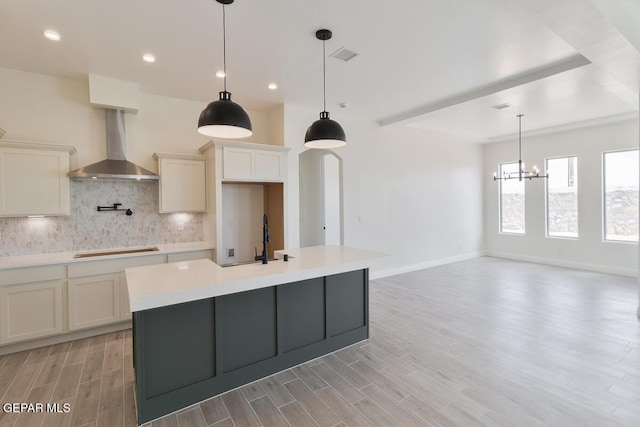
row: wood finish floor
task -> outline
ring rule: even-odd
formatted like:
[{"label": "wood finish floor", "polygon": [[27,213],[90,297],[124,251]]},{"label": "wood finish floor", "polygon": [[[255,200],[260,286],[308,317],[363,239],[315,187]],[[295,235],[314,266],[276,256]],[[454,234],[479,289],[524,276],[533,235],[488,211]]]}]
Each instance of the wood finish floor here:
[{"label": "wood finish floor", "polygon": [[[640,322],[636,315],[638,288],[636,279],[488,258],[480,258],[370,282],[370,340],[267,378],[153,422],[151,427],[226,426],[356,426],[640,426]],[[72,411],[66,414],[11,414],[0,412],[0,426],[135,426],[130,330],[0,357],[0,394],[2,402],[70,402]]]}]

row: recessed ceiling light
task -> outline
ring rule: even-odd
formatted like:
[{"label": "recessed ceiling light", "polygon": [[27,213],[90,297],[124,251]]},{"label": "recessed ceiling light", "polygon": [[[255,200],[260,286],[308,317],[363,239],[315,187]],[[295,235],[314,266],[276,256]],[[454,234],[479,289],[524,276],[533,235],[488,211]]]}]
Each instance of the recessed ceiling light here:
[{"label": "recessed ceiling light", "polygon": [[61,37],[59,33],[53,30],[47,30],[43,32],[43,33],[46,38],[53,41],[60,41],[61,39]]},{"label": "recessed ceiling light", "polygon": [[273,90],[277,89],[278,87],[276,83],[269,83],[268,85],[268,89]]},{"label": "recessed ceiling light", "polygon": [[221,70],[220,70],[216,72],[216,77],[220,78],[224,78],[225,76],[225,72]]},{"label": "recessed ceiling light", "polygon": [[155,56],[153,54],[147,53],[143,55],[143,60],[146,62],[150,63],[154,63],[156,60]]}]

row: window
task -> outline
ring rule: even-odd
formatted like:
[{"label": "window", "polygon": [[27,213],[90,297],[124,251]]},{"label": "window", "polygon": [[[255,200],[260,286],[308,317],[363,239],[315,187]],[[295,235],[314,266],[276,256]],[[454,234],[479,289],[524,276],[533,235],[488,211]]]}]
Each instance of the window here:
[{"label": "window", "polygon": [[[525,193],[524,180],[513,179],[511,180],[500,180],[500,232],[507,233],[525,234]],[[505,163],[500,165],[500,176],[504,176],[504,173],[518,173],[518,162],[513,163]]]},{"label": "window", "polygon": [[577,157],[564,157],[560,158],[546,159],[546,169],[549,176],[546,183],[547,231],[547,235],[551,237],[559,237],[578,238],[578,186]]},{"label": "window", "polygon": [[628,150],[604,153],[603,157],[604,199],[604,240],[638,242],[638,198],[639,176],[639,149]]}]

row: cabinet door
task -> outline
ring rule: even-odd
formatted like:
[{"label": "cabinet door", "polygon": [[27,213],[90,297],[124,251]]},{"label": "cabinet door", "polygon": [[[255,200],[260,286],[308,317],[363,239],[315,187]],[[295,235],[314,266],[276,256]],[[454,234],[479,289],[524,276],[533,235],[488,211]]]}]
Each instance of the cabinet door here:
[{"label": "cabinet door", "polygon": [[160,185],[160,213],[183,212],[202,212],[206,211],[206,170],[204,161],[166,158],[159,159]]},{"label": "cabinet door", "polygon": [[68,280],[68,300],[69,330],[77,330],[116,322],[120,320],[120,303],[121,273],[113,273],[72,279]]},{"label": "cabinet door", "polygon": [[53,281],[48,281],[0,287],[0,343],[4,344],[58,334],[63,332],[63,319],[62,312],[63,308],[62,293],[63,283],[60,279]]},{"label": "cabinet door", "polygon": [[128,289],[126,284],[126,280],[125,273],[120,273],[121,284],[120,285],[120,320],[131,320],[132,316],[130,309]]},{"label": "cabinet door", "polygon": [[254,163],[255,179],[262,180],[279,180],[282,178],[281,165],[281,157],[280,153],[274,152],[266,152],[256,151],[254,154]]},{"label": "cabinet door", "polygon": [[223,179],[239,179],[244,180],[253,179],[253,151],[246,149],[239,149],[228,147],[223,147]]},{"label": "cabinet door", "polygon": [[67,175],[69,168],[69,152],[14,148],[0,148],[0,193],[0,216],[54,215],[70,215],[70,194],[69,179]]}]

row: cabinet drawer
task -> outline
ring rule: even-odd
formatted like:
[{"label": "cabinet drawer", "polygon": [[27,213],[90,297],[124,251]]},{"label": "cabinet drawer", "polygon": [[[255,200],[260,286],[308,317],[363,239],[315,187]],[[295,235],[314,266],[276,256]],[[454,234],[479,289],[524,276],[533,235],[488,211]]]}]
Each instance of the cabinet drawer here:
[{"label": "cabinet drawer", "polygon": [[212,250],[201,250],[199,251],[187,252],[168,254],[168,262],[176,262],[192,260],[203,259],[207,259],[212,260]]},{"label": "cabinet drawer", "polygon": [[152,255],[150,256],[142,256],[136,257],[115,259],[80,262],[69,264],[68,271],[69,278],[122,272],[127,268],[147,265],[160,264],[166,262],[166,255]]},{"label": "cabinet drawer", "polygon": [[0,286],[43,281],[61,279],[64,277],[65,265],[51,265],[49,266],[29,267],[1,270],[0,271]]}]

